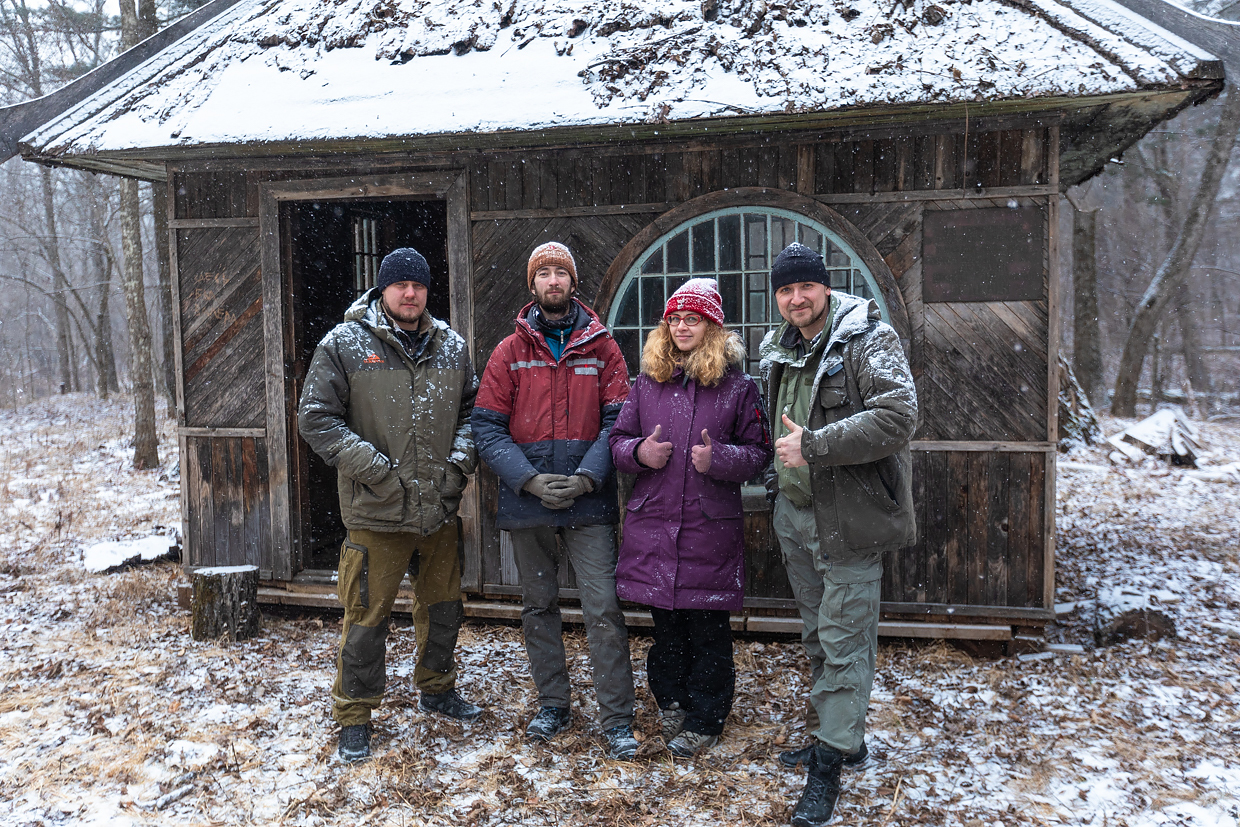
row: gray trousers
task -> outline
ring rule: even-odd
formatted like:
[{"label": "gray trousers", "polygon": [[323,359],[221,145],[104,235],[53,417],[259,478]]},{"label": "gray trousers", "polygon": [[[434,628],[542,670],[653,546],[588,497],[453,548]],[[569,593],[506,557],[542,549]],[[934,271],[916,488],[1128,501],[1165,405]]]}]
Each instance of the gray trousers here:
[{"label": "gray trousers", "polygon": [[560,534],[576,576],[584,618],[601,725],[605,729],[634,721],[634,686],[627,631],[616,593],[615,578],[617,555],[614,525],[560,528],[543,527],[510,531],[522,592],[522,624],[531,673],[539,694],[539,706],[570,708],[570,684],[562,635],[562,618],[558,603],[560,555],[555,536]]},{"label": "gray trousers", "polygon": [[778,538],[788,576],[803,623],[802,640],[811,664],[812,687],[810,701],[818,717],[814,738],[848,755],[858,750],[863,744],[866,712],[875,675],[880,602],[881,566],[877,569],[879,579],[874,579],[875,565],[872,557],[856,561],[837,536],[820,540],[813,507],[798,509],[781,494],[775,504],[773,527]]}]

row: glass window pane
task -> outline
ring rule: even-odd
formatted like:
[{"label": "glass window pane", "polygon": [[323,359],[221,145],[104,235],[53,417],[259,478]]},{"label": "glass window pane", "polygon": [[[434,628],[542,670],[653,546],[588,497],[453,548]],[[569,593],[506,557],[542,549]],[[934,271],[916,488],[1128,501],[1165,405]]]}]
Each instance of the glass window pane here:
[{"label": "glass window pane", "polygon": [[635,325],[639,322],[638,301],[639,279],[634,279],[626,290],[620,302],[615,317],[615,324],[622,325]]},{"label": "glass window pane", "polygon": [[745,236],[745,270],[767,270],[767,225],[766,216],[748,214],[744,216]]},{"label": "glass window pane", "polygon": [[663,273],[663,248],[659,247],[643,264],[641,270],[642,275],[648,274]]},{"label": "glass window pane", "polygon": [[751,292],[748,296],[748,313],[745,321],[749,323],[764,324],[768,322],[767,311],[767,299],[768,297],[766,292]]},{"label": "glass window pane", "polygon": [[741,276],[737,274],[726,274],[718,276],[718,278],[723,305],[724,316],[726,323],[741,323]]},{"label": "glass window pane", "polygon": [[684,272],[689,272],[689,245],[688,230],[677,235],[666,243],[667,273]]},{"label": "glass window pane", "polygon": [[666,302],[662,278],[643,278],[640,283],[641,287],[642,323],[651,326],[656,326],[662,318]]},{"label": "glass window pane", "polygon": [[873,292],[860,270],[853,270],[853,282],[851,292],[859,296],[866,298],[874,298]]},{"label": "glass window pane", "polygon": [[751,359],[758,359],[760,346],[766,334],[766,327],[747,327],[745,330],[745,338],[748,354]]},{"label": "glass window pane", "polygon": [[821,254],[823,237],[821,233],[814,229],[805,225],[798,225],[800,236],[800,243]]},{"label": "glass window pane", "polygon": [[682,276],[667,276],[667,281],[666,294],[668,298],[690,278],[687,274]]},{"label": "glass window pane", "polygon": [[641,333],[637,330],[631,329],[625,330],[613,330],[613,336],[619,347],[627,365],[628,375],[633,376],[640,372],[640,357]]},{"label": "glass window pane", "polygon": [[750,273],[746,275],[747,289],[751,291],[766,291],[768,288],[768,274],[765,272],[759,272],[757,273]]},{"label": "glass window pane", "polygon": [[852,263],[850,257],[837,246],[828,240],[827,242],[826,265],[829,267],[849,267]]},{"label": "glass window pane", "polygon": [[721,271],[741,270],[741,237],[740,230],[741,220],[739,215],[729,215],[718,218],[719,246],[719,257],[718,266]]},{"label": "glass window pane", "polygon": [[713,220],[709,220],[692,227],[692,269],[694,273],[711,272],[715,271],[715,225]]},{"label": "glass window pane", "polygon": [[843,269],[834,269],[828,271],[831,288],[849,291],[849,277],[850,271]]},{"label": "glass window pane", "polygon": [[771,250],[772,256],[776,255],[786,247],[795,241],[795,222],[784,218],[772,217],[770,222],[771,244]]}]

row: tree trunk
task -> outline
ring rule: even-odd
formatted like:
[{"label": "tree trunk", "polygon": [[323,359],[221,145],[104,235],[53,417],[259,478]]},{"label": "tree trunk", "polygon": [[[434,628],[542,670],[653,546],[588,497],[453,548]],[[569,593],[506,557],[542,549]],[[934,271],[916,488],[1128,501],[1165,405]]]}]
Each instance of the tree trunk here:
[{"label": "tree trunk", "polygon": [[1174,307],[1175,316],[1181,338],[1181,348],[1188,380],[1195,394],[1204,394],[1203,404],[1208,412],[1212,390],[1212,379],[1202,349],[1203,345],[1197,318],[1194,312],[1194,304],[1190,281],[1186,278],[1177,288]]},{"label": "tree trunk", "polygon": [[50,167],[40,166],[46,237],[42,243],[52,274],[52,288],[56,327],[55,336],[58,359],[59,392],[63,394],[73,389],[69,335],[69,323],[66,293],[68,288],[60,260],[53,186]]},{"label": "tree trunk", "polygon": [[111,326],[110,295],[113,266],[104,214],[107,208],[107,201],[102,180],[97,176],[90,176],[87,189],[90,205],[88,213],[88,223],[91,246],[89,256],[90,268],[99,286],[99,298],[95,329],[95,349],[98,372],[97,391],[100,398],[106,400],[111,392],[119,391]]},{"label": "tree trunk", "polygon": [[1185,278],[1207,227],[1240,125],[1240,94],[1235,87],[1230,87],[1221,108],[1219,123],[1203,171],[1200,184],[1188,209],[1183,227],[1173,247],[1147,288],[1137,308],[1121,357],[1112,403],[1112,414],[1121,417],[1136,416],[1137,388],[1150,339],[1177,287]]},{"label": "tree trunk", "polygon": [[1097,211],[1074,209],[1073,245],[1074,313],[1074,373],[1090,403],[1095,406],[1101,405],[1105,394],[1100,340],[1096,253],[1096,235]]},{"label": "tree trunk", "polygon": [[159,466],[155,413],[151,338],[144,291],[141,241],[139,187],[137,180],[125,178],[120,183],[121,236],[124,264],[122,280],[126,304],[131,346],[131,376],[135,408],[134,467],[139,470],[153,468]]}]

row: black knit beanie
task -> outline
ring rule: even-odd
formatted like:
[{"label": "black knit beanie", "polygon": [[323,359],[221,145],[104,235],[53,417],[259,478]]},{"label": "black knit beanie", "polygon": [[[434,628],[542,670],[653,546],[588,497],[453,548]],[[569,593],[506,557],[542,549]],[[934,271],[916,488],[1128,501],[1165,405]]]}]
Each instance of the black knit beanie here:
[{"label": "black knit beanie", "polygon": [[829,280],[823,257],[813,250],[799,243],[794,242],[788,246],[776,257],[771,270],[770,277],[772,291],[778,291],[782,286],[805,282],[817,282],[829,286]]},{"label": "black knit beanie", "polygon": [[376,281],[376,287],[381,291],[393,284],[405,281],[417,282],[429,287],[430,283],[430,272],[428,264],[424,257],[412,247],[397,248],[382,259]]}]

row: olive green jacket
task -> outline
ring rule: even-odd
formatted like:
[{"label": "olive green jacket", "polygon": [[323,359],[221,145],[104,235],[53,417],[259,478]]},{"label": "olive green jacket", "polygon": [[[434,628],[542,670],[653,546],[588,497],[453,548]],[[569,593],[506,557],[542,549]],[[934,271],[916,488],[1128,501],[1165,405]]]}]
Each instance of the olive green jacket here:
[{"label": "olive green jacket", "polygon": [[429,336],[413,356],[401,343],[381,307],[379,290],[373,288],[350,307],[343,322],[326,335],[314,352],[299,406],[299,432],[314,451],[338,471],[338,488],[343,524],[350,530],[432,533],[456,514],[468,474],[474,471],[478,462],[469,419],[479,384],[464,340],[444,323],[424,312],[417,336]]},{"label": "olive green jacket", "polygon": [[[822,537],[837,524],[842,541],[854,551],[870,554],[907,547],[916,542],[916,524],[912,501],[910,441],[919,421],[916,391],[905,354],[895,331],[883,321],[874,301],[833,291],[839,301],[812,387],[809,423],[803,423],[801,450],[810,467],[815,517]],[[781,415],[774,407],[784,366],[797,360],[795,348],[800,333],[786,322],[766,336],[760,348],[761,370],[772,420]]]}]

